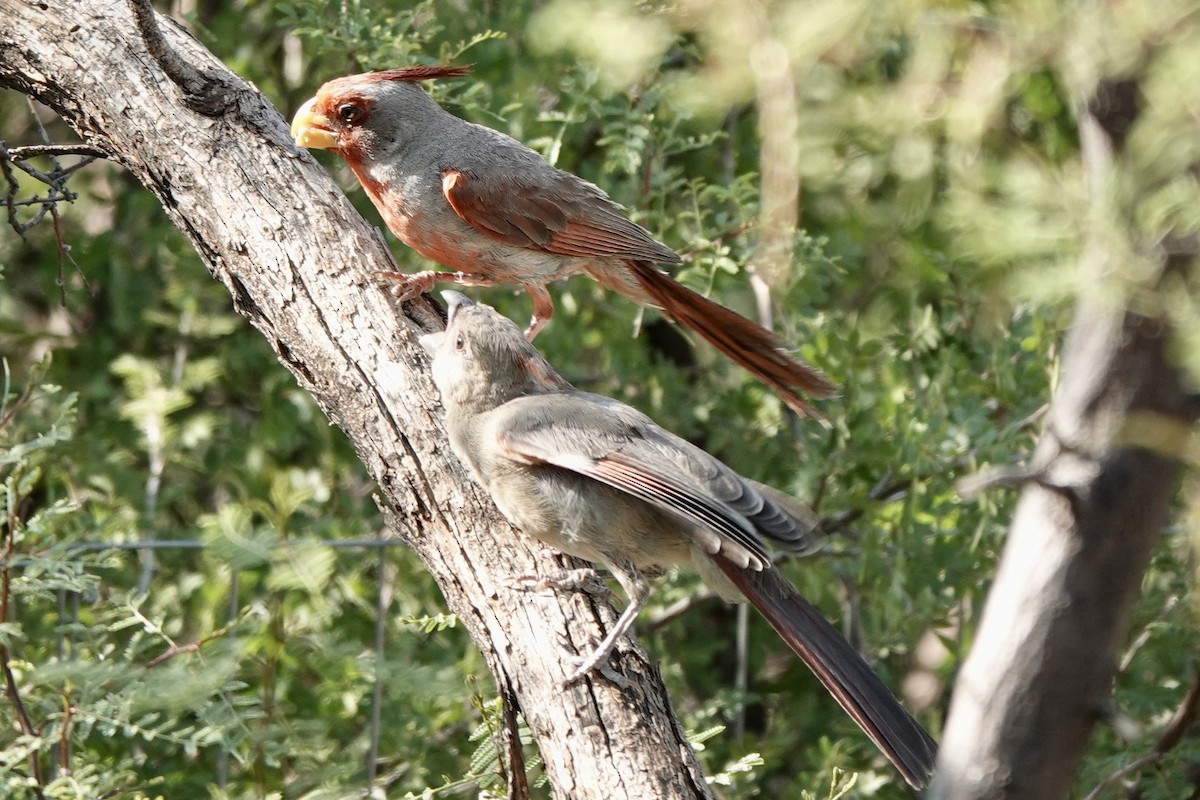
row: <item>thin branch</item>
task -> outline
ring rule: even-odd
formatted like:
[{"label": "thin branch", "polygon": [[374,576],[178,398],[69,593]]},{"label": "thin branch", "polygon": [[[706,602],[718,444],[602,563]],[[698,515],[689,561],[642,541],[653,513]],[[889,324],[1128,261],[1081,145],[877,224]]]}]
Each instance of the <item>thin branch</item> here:
[{"label": "thin branch", "polygon": [[1104,790],[1123,778],[1156,762],[1162,757],[1162,752],[1152,751],[1123,766],[1106,777],[1086,796],[1083,800],[1098,800]]},{"label": "thin branch", "polygon": [[[918,477],[894,478],[889,471],[871,488],[864,499],[868,503],[889,502],[903,497]],[[847,529],[867,512],[864,504],[821,519],[818,526],[819,532],[827,536]]]},{"label": "thin branch", "polygon": [[[34,386],[31,381],[22,390],[20,395],[6,408],[0,405],[0,430],[9,424],[30,402],[34,394]],[[6,358],[3,365],[5,376],[5,383],[2,394],[0,394],[0,403],[7,402],[10,374]],[[3,552],[5,558],[10,557],[13,551],[11,518]],[[4,606],[0,605],[0,621],[5,621]]]},{"label": "thin branch", "polygon": [[509,680],[497,681],[501,699],[501,713],[502,737],[506,746],[504,750],[507,754],[507,769],[503,758],[499,759],[501,769],[506,771],[509,800],[528,800],[531,796],[517,718],[520,705]]},{"label": "thin branch", "polygon": [[65,279],[64,260],[69,261],[87,285],[86,277],[84,277],[82,269],[70,253],[70,245],[66,243],[62,222],[57,203],[49,205],[49,212],[52,218],[56,242],[56,252],[58,263],[58,281],[61,302],[65,305],[66,301],[65,292]]},{"label": "thin branch", "polygon": [[183,645],[171,644],[168,649],[147,663],[144,668],[148,670],[158,666],[176,656],[185,653],[197,652],[206,644],[227,634],[231,628],[232,624],[223,627],[193,642]]},{"label": "thin branch", "polygon": [[[15,677],[11,667],[8,649],[4,645],[0,645],[0,669],[3,673],[5,685],[5,692],[15,709],[18,722],[22,733],[32,738],[37,736],[37,731],[34,727],[19,691]],[[40,800],[45,800],[42,790],[43,780],[37,749],[33,749],[29,755],[31,773],[34,780],[34,794]]]},{"label": "thin branch", "polygon": [[[57,204],[54,200],[54,193],[58,192],[66,202],[73,202],[77,196],[67,190],[65,184],[67,175],[54,155],[49,155],[55,179],[46,183],[52,188],[49,198],[51,200],[35,218],[35,222],[40,220],[48,210],[52,218],[56,242],[56,253],[58,266],[57,277],[61,302],[66,304],[64,257],[69,260],[82,276],[79,266],[69,254],[69,246],[65,241]],[[48,145],[52,144],[48,133],[36,111],[31,96],[26,99],[35,124],[43,141]],[[22,162],[16,162],[19,168],[26,170],[29,168]]]},{"label": "thin branch", "polygon": [[1045,476],[1045,470],[1042,466],[1010,465],[992,465],[981,469],[974,473],[959,479],[955,484],[955,490],[964,501],[974,500],[991,490],[999,488],[1017,489],[1029,483],[1040,483]]},{"label": "thin branch", "polygon": [[[33,115],[41,136],[48,144],[8,148],[0,140],[0,171],[8,187],[5,197],[9,225],[21,236],[38,224],[49,214],[52,220],[55,234],[58,263],[58,284],[62,292],[65,285],[65,262],[69,261],[79,275],[83,276],[83,272],[70,253],[70,247],[66,241],[58,206],[58,202],[73,202],[79,196],[67,188],[66,182],[74,173],[98,158],[107,158],[107,153],[99,147],[82,144],[63,145],[50,143],[47,132],[35,112]],[[21,171],[47,186],[49,190],[44,198],[36,195],[26,200],[16,200],[20,186],[12,167]],[[33,158],[50,158],[52,169],[44,172],[29,165],[26,161]],[[40,206],[31,218],[23,223],[17,214],[16,208],[23,206]],[[58,162],[59,156],[79,155],[78,162],[65,166]]]},{"label": "thin branch", "polygon": [[17,215],[15,205],[16,195],[21,187],[12,169],[12,163],[8,156],[4,142],[0,139],[0,173],[3,177],[7,186],[7,190],[5,194],[5,204],[9,225],[20,235],[24,236],[20,220]]},{"label": "thin branch", "polygon": [[1158,741],[1155,748],[1159,753],[1166,753],[1177,745],[1195,722],[1200,711],[1200,663],[1199,661],[1188,690],[1184,697]]},{"label": "thin branch", "polygon": [[[20,151],[28,151],[38,146],[9,149],[0,140],[0,171],[8,187],[4,198],[10,226],[21,236],[41,221],[47,212],[51,212],[57,202],[72,202],[78,197],[66,188],[66,180],[69,175],[93,159],[87,158],[66,168],[53,161],[53,169],[45,173],[24,162],[33,155],[20,156]],[[27,200],[16,200],[20,185],[14,167],[47,186],[49,191],[46,197],[35,196]],[[18,206],[42,206],[29,221],[22,222],[15,211]],[[44,152],[39,155],[55,159],[54,153]]]},{"label": "thin branch", "polygon": [[[3,565],[0,569],[0,622],[7,622],[11,590],[11,575],[8,561],[15,548],[15,532],[22,521],[17,510],[9,507],[5,520],[4,557]],[[15,709],[19,727],[24,734],[31,737],[36,736],[36,732],[23,701],[14,674],[11,669],[9,652],[6,646],[0,643],[0,670],[4,674],[5,692]],[[34,782],[34,793],[39,800],[43,799],[42,787],[43,779],[37,750],[33,749],[29,755],[31,771]]]},{"label": "thin branch", "polygon": [[638,624],[638,630],[644,634],[657,629],[689,612],[692,608],[710,601],[717,597],[716,593],[705,586],[690,594],[659,610],[645,614]]},{"label": "thin branch", "polygon": [[1101,780],[1083,800],[1097,800],[1107,788],[1157,762],[1180,742],[1194,724],[1200,711],[1200,661],[1198,665],[1186,694],[1174,712],[1170,721],[1152,749],[1138,758],[1116,770]]},{"label": "thin branch", "polygon": [[1152,629],[1153,623],[1166,618],[1180,601],[1180,595],[1173,594],[1168,597],[1160,610],[1153,620],[1145,626],[1123,654],[1119,663],[1118,672],[1123,674],[1129,667],[1137,653],[1152,637]]},{"label": "thin branch", "polygon": [[89,159],[88,164],[91,160],[109,158],[108,152],[99,147],[81,143],[76,144],[33,145],[14,147],[7,150],[8,157],[14,161],[23,160],[39,157],[58,157],[75,155]]},{"label": "thin branch", "polygon": [[63,711],[63,720],[60,730],[59,753],[59,766],[63,773],[67,773],[70,769],[71,740],[70,733],[73,716],[73,705],[68,694],[62,693],[61,696]]}]

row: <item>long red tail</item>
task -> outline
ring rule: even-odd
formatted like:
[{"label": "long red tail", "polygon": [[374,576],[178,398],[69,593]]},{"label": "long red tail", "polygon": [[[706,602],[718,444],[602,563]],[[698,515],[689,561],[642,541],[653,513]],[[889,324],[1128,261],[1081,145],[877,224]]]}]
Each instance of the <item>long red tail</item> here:
[{"label": "long red tail", "polygon": [[912,718],[864,660],[815,607],[805,600],[777,570],[771,567],[758,571],[741,568],[718,553],[710,557],[809,668],[838,702],[896,767],[912,787],[920,789],[926,786],[935,764],[937,745],[923,727]]},{"label": "long red tail", "polygon": [[696,331],[700,336],[777,393],[786,404],[799,413],[822,418],[806,400],[800,392],[819,398],[831,395],[836,387],[819,371],[788,354],[786,343],[772,332],[684,286],[649,262],[633,260],[626,262],[635,278],[654,303],[674,320]]}]

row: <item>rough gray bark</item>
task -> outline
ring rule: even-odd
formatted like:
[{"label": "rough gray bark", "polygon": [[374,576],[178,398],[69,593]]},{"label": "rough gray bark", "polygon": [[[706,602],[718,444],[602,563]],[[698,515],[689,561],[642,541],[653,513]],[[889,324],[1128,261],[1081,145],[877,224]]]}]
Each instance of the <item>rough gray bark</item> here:
[{"label": "rough gray bark", "polygon": [[[1102,717],[1111,692],[1118,654],[1152,549],[1168,520],[1183,466],[1182,453],[1200,409],[1167,354],[1172,332],[1165,322],[1131,313],[1104,278],[1117,273],[1100,227],[1084,258],[1081,297],[1064,349],[1061,381],[1022,492],[1004,553],[970,654],[958,677],[931,796],[940,800],[1012,799],[1033,800],[1067,797],[1094,724]],[[1114,155],[1136,113],[1137,85],[1121,83],[1103,86],[1081,120],[1083,150],[1098,227],[1120,218],[1121,210],[1111,208]],[[1184,267],[1193,254],[1169,256],[1159,253],[1164,276]]]},{"label": "rough gray bark", "polygon": [[[167,52],[150,53],[129,7],[119,0],[83,0],[55,3],[0,0],[0,84],[30,95],[58,112],[87,142],[107,152],[152,191],[219,281],[228,288],[238,311],[266,336],[284,363],[349,438],[385,496],[381,505],[390,526],[412,546],[437,579],[449,605],[484,652],[504,695],[515,698],[535,736],[556,796],[575,798],[711,797],[669,704],[657,670],[638,647],[622,647],[619,663],[629,685],[623,689],[601,678],[560,691],[556,684],[571,668],[562,658],[563,644],[585,652],[614,618],[611,606],[582,595],[558,596],[512,590],[508,576],[557,572],[563,564],[532,548],[499,518],[490,500],[471,483],[448,449],[435,392],[427,378],[414,326],[369,275],[372,271],[395,269],[386,248],[320,166],[292,144],[285,121],[265,99],[176,26],[162,21]],[[163,73],[164,63],[187,92]]]}]

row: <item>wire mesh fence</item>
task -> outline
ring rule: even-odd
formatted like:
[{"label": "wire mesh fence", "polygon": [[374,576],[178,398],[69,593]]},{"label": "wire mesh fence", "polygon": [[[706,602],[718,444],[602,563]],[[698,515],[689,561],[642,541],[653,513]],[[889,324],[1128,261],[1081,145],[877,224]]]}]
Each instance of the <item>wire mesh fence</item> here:
[{"label": "wire mesh fence", "polygon": [[[370,646],[376,665],[384,661],[389,612],[393,597],[392,583],[385,578],[387,555],[392,549],[405,547],[404,542],[397,538],[375,538],[371,539],[322,539],[321,545],[340,552],[360,552],[375,560],[374,628]],[[377,668],[372,679],[367,735],[368,743],[362,778],[365,797],[379,796],[375,792],[381,766],[380,745],[385,687],[384,672]],[[76,554],[113,552],[136,555],[143,568],[147,562],[145,555],[178,551],[204,551],[209,545],[198,538],[172,540],[148,540],[120,543],[98,542],[81,542],[70,545],[69,551]],[[76,625],[80,620],[81,604],[94,600],[79,592],[61,588],[57,590],[54,650],[59,661],[70,661],[74,659]],[[240,569],[230,567],[223,625],[232,626],[241,613],[243,597],[239,589]],[[230,778],[231,752],[222,747],[217,755],[213,784],[223,790]],[[54,765],[70,764],[69,740],[65,737],[56,746]],[[18,569],[30,564],[30,560],[17,558],[9,563],[9,567]],[[140,573],[139,584],[147,575],[154,577],[152,569]],[[294,542],[279,542],[277,548],[289,546]],[[152,579],[147,586],[149,591],[155,590]]]}]

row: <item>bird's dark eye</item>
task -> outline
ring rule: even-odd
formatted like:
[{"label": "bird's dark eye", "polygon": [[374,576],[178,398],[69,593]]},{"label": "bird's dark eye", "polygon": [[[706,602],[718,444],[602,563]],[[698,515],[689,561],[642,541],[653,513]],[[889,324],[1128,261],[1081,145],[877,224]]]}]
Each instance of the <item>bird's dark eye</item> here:
[{"label": "bird's dark eye", "polygon": [[362,117],[363,111],[361,107],[353,103],[347,103],[339,104],[336,110],[337,115],[341,122],[348,125],[355,123]]},{"label": "bird's dark eye", "polygon": [[456,351],[462,351],[465,346],[465,336],[462,334],[458,334],[455,340],[454,345]]}]

